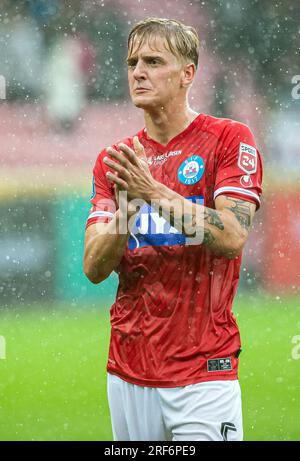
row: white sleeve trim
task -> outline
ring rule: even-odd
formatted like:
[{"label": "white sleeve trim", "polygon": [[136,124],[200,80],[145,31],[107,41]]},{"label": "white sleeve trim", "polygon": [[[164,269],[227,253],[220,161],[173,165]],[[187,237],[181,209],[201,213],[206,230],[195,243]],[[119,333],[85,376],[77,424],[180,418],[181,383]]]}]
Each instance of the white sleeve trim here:
[{"label": "white sleeve trim", "polygon": [[113,218],[114,214],[110,212],[102,211],[95,211],[91,213],[88,218],[87,221],[90,219],[97,217],[108,217]]},{"label": "white sleeve trim", "polygon": [[227,186],[229,187],[222,187],[218,189],[214,192],[214,199],[219,195],[225,192],[231,192],[238,193],[254,198],[259,204],[261,203],[260,200],[259,196],[253,192],[252,191],[237,187],[233,187]]}]

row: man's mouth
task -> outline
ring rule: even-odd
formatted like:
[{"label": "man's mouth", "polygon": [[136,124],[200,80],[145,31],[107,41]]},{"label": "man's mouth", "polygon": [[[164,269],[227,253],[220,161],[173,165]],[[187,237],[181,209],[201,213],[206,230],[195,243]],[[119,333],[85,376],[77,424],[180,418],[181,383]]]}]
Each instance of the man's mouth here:
[{"label": "man's mouth", "polygon": [[138,87],[140,88],[137,88],[133,91],[136,92],[143,92],[151,90],[147,88]]}]

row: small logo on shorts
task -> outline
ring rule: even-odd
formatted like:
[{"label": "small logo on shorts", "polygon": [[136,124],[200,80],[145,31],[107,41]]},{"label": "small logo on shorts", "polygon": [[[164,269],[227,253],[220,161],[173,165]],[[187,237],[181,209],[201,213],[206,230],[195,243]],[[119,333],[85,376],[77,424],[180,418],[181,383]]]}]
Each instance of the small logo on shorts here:
[{"label": "small logo on shorts", "polygon": [[231,359],[230,357],[228,358],[223,358],[211,359],[207,361],[207,366],[208,372],[227,371],[232,370],[232,366]]},{"label": "small logo on shorts", "polygon": [[223,422],[221,425],[221,433],[223,440],[224,441],[228,441],[227,436],[228,431],[232,431],[237,432],[237,430],[234,424],[229,422]]}]

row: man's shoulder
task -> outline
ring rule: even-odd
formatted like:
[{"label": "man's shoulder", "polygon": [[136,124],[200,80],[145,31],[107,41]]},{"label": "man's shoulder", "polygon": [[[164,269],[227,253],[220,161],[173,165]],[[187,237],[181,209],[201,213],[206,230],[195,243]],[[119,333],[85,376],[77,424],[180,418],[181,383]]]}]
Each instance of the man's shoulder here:
[{"label": "man's shoulder", "polygon": [[223,118],[217,117],[210,115],[206,115],[205,123],[204,124],[203,129],[209,133],[218,137],[218,138],[233,135],[238,135],[242,133],[250,131],[249,127],[244,123],[228,118]]}]

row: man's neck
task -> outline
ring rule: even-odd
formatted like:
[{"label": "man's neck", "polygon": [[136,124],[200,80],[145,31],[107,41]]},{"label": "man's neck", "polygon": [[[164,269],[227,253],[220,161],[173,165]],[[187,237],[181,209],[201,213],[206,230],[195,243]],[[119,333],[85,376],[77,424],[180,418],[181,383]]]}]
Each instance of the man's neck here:
[{"label": "man's neck", "polygon": [[187,105],[181,110],[177,106],[176,110],[173,108],[161,108],[156,112],[145,111],[144,115],[145,117],[145,126],[147,131],[147,135],[159,143],[165,146],[177,135],[186,129],[199,114],[191,109]]}]

